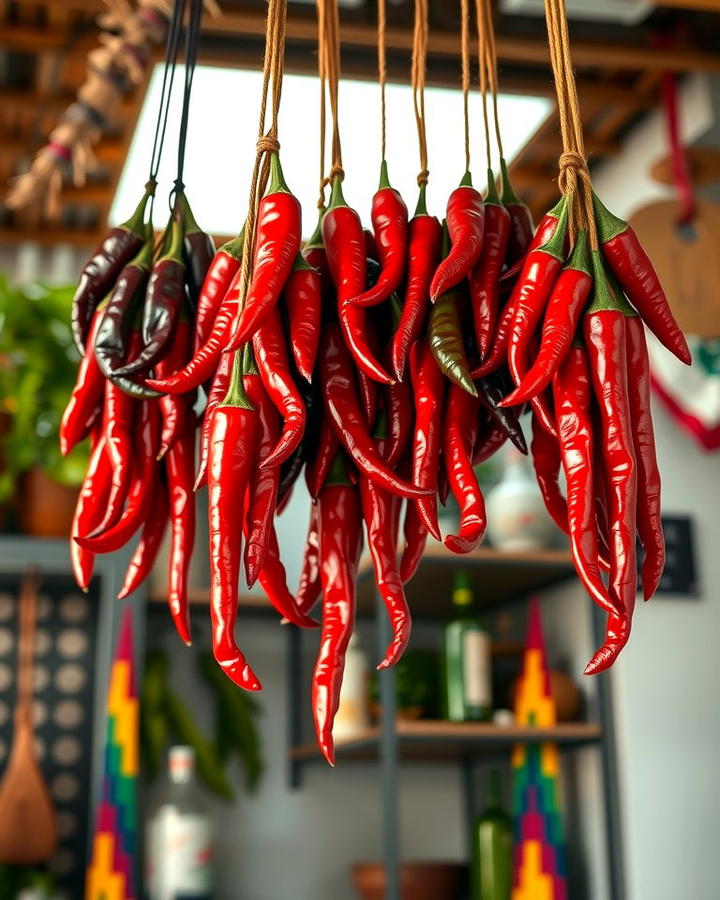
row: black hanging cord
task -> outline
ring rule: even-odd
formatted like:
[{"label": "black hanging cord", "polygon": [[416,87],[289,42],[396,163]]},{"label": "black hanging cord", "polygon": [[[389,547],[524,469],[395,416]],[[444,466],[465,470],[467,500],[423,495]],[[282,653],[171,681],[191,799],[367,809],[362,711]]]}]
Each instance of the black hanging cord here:
[{"label": "black hanging cord", "polygon": [[183,179],[191,93],[196,64],[203,5],[203,0],[190,0],[190,11],[185,44],[185,74],[183,100],[178,147],[177,177],[174,183],[173,194],[177,195],[183,191],[184,187]]}]

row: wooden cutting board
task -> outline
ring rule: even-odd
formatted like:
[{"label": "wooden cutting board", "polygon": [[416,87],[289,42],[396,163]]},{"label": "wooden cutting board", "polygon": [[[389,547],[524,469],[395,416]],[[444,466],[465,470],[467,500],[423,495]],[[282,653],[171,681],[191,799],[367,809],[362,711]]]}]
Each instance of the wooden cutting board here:
[{"label": "wooden cutting board", "polygon": [[720,206],[702,201],[698,202],[696,216],[691,225],[679,229],[676,224],[678,205],[675,200],[653,203],[637,211],[629,220],[657,271],[676,319],[685,333],[706,338],[720,338]]}]

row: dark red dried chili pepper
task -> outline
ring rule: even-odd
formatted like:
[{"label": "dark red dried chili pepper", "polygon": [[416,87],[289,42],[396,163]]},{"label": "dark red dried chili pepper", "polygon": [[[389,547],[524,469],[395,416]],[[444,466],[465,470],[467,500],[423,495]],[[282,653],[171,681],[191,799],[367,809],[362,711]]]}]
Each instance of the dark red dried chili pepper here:
[{"label": "dark red dried chili pepper", "polygon": [[638,475],[637,524],[639,537],[644,549],[644,558],[642,566],[642,579],[644,599],[649,600],[656,590],[662,576],[665,564],[665,544],[661,518],[661,482],[655,447],[655,442],[651,411],[650,388],[650,369],[643,323],[639,317],[626,317],[625,328],[627,350],[628,384],[628,396]]},{"label": "dark red dried chili pepper", "polygon": [[511,227],[510,215],[497,196],[491,170],[488,179],[488,193],[485,203],[485,220],[482,250],[478,261],[469,274],[470,299],[473,316],[475,339],[478,352],[481,359],[487,355],[495,332],[499,308],[499,279],[506,254]]},{"label": "dark red dried chili pepper", "polygon": [[[606,611],[615,612],[618,608],[615,598],[610,595],[602,580],[598,562],[599,548],[595,511],[593,430],[591,409],[592,405],[592,389],[587,355],[583,345],[575,344],[570,349],[554,378],[553,385],[560,453],[567,485],[567,523],[564,529],[569,533],[574,564],[579,578],[596,604]],[[558,496],[554,496],[552,509],[559,505]],[[561,520],[561,509],[555,511]]]},{"label": "dark red dried chili pepper", "polygon": [[435,361],[426,341],[422,339],[414,344],[410,352],[410,371],[414,398],[415,420],[412,459],[412,478],[415,484],[431,491],[428,496],[416,501],[419,515],[426,529],[437,541],[441,540],[437,509],[436,495],[441,444],[442,420],[446,381]]},{"label": "dark red dried chili pepper", "polygon": [[472,453],[472,464],[474,468],[493,456],[506,442],[508,438],[507,432],[498,420],[488,415],[479,425]]},{"label": "dark red dried chili pepper", "polygon": [[210,608],[212,628],[213,653],[218,664],[233,682],[247,690],[259,690],[261,686],[236,642],[234,634],[238,603],[238,586],[242,545],[241,519],[248,486],[253,477],[257,439],[258,413],[251,406],[244,392],[240,354],[236,352],[234,356],[230,386],[224,401],[216,407],[212,415],[208,472],[208,491],[210,558]]},{"label": "dark red dried chili pepper", "polygon": [[275,307],[267,314],[263,323],[253,337],[253,347],[259,373],[269,397],[283,418],[283,429],[276,446],[261,464],[262,468],[277,466],[289,458],[301,442],[306,424],[306,412],[302,397],[291,375],[280,311]]},{"label": "dark red dried chili pepper", "polygon": [[264,322],[267,316],[276,306],[300,248],[301,236],[301,215],[300,204],[289,190],[284,178],[277,153],[272,153],[270,159],[270,181],[267,194],[261,200],[258,208],[252,277],[229,348],[236,349],[243,346]]},{"label": "dark red dried chili pepper", "polygon": [[[527,253],[533,238],[534,227],[532,215],[528,207],[515,194],[511,184],[505,160],[501,158],[500,165],[502,176],[502,192],[501,201],[508,213],[510,222],[509,237],[507,245],[507,261],[511,265]],[[489,181],[493,186],[495,182]]]},{"label": "dark red dried chili pepper", "polygon": [[325,407],[337,436],[358,467],[379,485],[392,493],[413,498],[427,495],[427,491],[416,487],[400,478],[390,469],[380,457],[364,422],[355,387],[352,362],[345,347],[340,333],[335,325],[327,325],[324,331],[320,351],[320,369]]},{"label": "dark red dried chili pepper", "polygon": [[576,332],[578,322],[590,296],[593,281],[590,269],[590,258],[587,243],[587,232],[579,231],[571,256],[555,282],[545,313],[540,347],[535,361],[516,388],[504,401],[503,405],[518,405],[536,396],[547,387],[569,349]]},{"label": "dark red dried chili pepper", "polygon": [[593,193],[597,228],[602,246],[602,255],[620,285],[648,327],[665,346],[686,365],[691,365],[692,359],[686,340],[673,315],[652,263],[643,249],[635,233],[628,223],[614,216]]},{"label": "dark red dried chili pepper", "polygon": [[199,301],[206,277],[215,256],[215,246],[212,238],[200,228],[195,219],[186,196],[183,192],[178,198],[183,224],[184,237],[183,242],[183,257],[186,273],[186,282],[192,306],[196,307]]},{"label": "dark red dried chili pepper", "polygon": [[425,203],[425,185],[420,188],[420,195],[415,213],[408,226],[408,240],[406,284],[399,323],[393,337],[391,354],[393,371],[398,380],[402,380],[409,351],[421,332],[426,312],[429,305],[429,292],[430,282],[438,262],[442,236],[442,228],[437,218],[427,214]]},{"label": "dark red dried chili pepper", "polygon": [[322,288],[321,275],[303,258],[302,253],[298,255],[283,290],[283,300],[288,316],[288,334],[294,360],[299,372],[307,381],[311,381],[318,350],[322,307]]},{"label": "dark red dried chili pepper", "polygon": [[521,453],[527,455],[528,449],[516,410],[511,408],[505,408],[503,401],[506,395],[505,379],[502,372],[494,372],[477,382],[480,399],[492,416],[497,420],[507,433],[510,440]]},{"label": "dark red dried chili pepper", "polygon": [[365,476],[361,474],[359,483],[362,512],[367,531],[368,545],[375,574],[375,583],[385,605],[391,623],[393,636],[384,658],[377,669],[385,669],[400,660],[409,640],[412,622],[400,575],[396,553],[397,529],[401,501],[399,497],[385,492]]},{"label": "dark red dried chili pepper", "polygon": [[150,194],[146,191],[134,213],[125,223],[111,228],[82,269],[72,305],[72,327],[74,340],[80,352],[84,353],[85,338],[95,309],[110,290],[123,267],[139,250],[146,238],[146,228],[143,221]]},{"label": "dark red dried chili pepper", "polygon": [[96,361],[93,350],[97,334],[105,309],[101,306],[95,311],[87,341],[88,352],[80,361],[73,391],[64,411],[59,430],[60,449],[62,454],[67,455],[81,441],[87,437],[102,412],[105,381]]},{"label": "dark red dried chili pepper", "polygon": [[168,582],[168,606],[181,639],[187,644],[191,644],[188,596],[188,576],[195,538],[195,499],[193,487],[195,477],[194,464],[195,442],[195,416],[191,409],[187,417],[184,429],[169,449],[165,457],[170,507],[171,537]]},{"label": "dark red dried chili pepper", "polygon": [[312,677],[312,704],[315,729],[321,751],[330,764],[334,766],[335,754],[332,734],[333,720],[338,708],[346,650],[352,633],[355,617],[356,577],[362,544],[362,520],[358,490],[349,483],[341,457],[337,457],[339,461],[322,491],[319,500],[319,526],[323,614],[319,650]]},{"label": "dark red dried chili pepper", "polygon": [[206,275],[196,304],[194,349],[195,353],[206,343],[214,328],[215,319],[232,282],[239,271],[243,249],[244,232],[237,237],[225,243],[216,251]]},{"label": "dark red dried chili pepper", "polygon": [[118,594],[118,599],[122,600],[138,589],[151,572],[165,533],[168,521],[169,503],[167,489],[163,480],[157,479],[154,484],[148,517],[143,528],[142,534],[127,570],[123,586]]},{"label": "dark red dried chili pepper", "polygon": [[440,263],[433,277],[430,288],[430,297],[433,302],[459,284],[468,275],[479,259],[482,250],[484,230],[484,206],[481,194],[472,187],[469,172],[461,180],[460,186],[453,191],[449,197],[446,214],[447,227],[451,245],[449,253]]},{"label": "dark red dried chili pepper", "polygon": [[484,499],[473,469],[472,456],[478,430],[478,413],[479,401],[455,385],[451,385],[445,412],[443,455],[450,488],[460,507],[460,521],[457,535],[447,535],[443,542],[453,553],[471,553],[480,544],[485,533],[487,523]]},{"label": "dark red dried chili pepper", "polygon": [[391,187],[388,179],[387,164],[383,159],[381,166],[380,182],[378,190],[373,197],[371,213],[375,243],[377,247],[377,258],[380,264],[380,272],[376,285],[348,301],[361,306],[375,306],[388,298],[401,284],[405,271],[408,232],[408,213],[407,208],[399,193]]}]

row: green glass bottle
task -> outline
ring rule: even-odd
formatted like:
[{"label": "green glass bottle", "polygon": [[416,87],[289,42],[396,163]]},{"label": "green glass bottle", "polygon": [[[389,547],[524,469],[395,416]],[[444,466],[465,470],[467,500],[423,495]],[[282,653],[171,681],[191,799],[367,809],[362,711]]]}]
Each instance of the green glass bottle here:
[{"label": "green glass bottle", "polygon": [[471,900],[510,900],[512,888],[513,854],[513,833],[511,817],[502,809],[499,774],[497,770],[491,770],[488,780],[485,810],[476,820],[473,826],[472,841],[471,885]]},{"label": "green glass bottle", "polygon": [[489,634],[475,611],[472,586],[468,573],[464,571],[458,571],[455,576],[452,597],[454,615],[444,626],[443,662],[444,710],[447,719],[456,722],[489,720],[492,714],[492,695]]}]

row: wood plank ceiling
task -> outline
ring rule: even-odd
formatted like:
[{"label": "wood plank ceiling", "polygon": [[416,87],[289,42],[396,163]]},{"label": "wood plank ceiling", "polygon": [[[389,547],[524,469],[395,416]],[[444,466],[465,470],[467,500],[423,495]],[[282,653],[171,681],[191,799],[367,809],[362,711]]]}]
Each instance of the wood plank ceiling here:
[{"label": "wood plank ceiling", "polygon": [[[618,151],[624,134],[657,100],[659,78],[663,69],[720,71],[720,12],[717,0],[662,0],[661,6],[637,27],[572,21],[571,28],[587,148],[592,164]],[[65,0],[61,2],[0,1],[0,184],[25,169],[85,77],[85,55],[98,43],[94,16],[102,7],[102,0]],[[126,97],[113,123],[96,148],[97,165],[84,187],[64,186],[60,222],[34,222],[21,212],[12,213],[0,204],[0,240],[7,243],[25,240],[64,241],[80,245],[95,243],[103,228],[144,96],[142,87]],[[501,89],[509,92],[554,95],[542,18],[505,15],[496,11],[497,43],[501,67]],[[252,67],[260,65],[264,28],[264,12],[261,0],[220,0],[225,15],[218,21],[206,20],[199,61]],[[560,149],[557,120],[553,114],[526,145],[512,165],[514,185],[538,216],[556,196],[556,162]],[[429,83],[458,84],[458,3],[431,0],[431,31],[428,66]],[[347,77],[371,77],[374,71],[375,11],[372,0],[342,12],[343,72]],[[311,4],[290,2],[287,38],[287,71],[313,71],[315,63],[315,22]],[[406,0],[389,6],[388,66],[391,79],[407,81],[412,33],[412,2]]]}]

